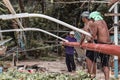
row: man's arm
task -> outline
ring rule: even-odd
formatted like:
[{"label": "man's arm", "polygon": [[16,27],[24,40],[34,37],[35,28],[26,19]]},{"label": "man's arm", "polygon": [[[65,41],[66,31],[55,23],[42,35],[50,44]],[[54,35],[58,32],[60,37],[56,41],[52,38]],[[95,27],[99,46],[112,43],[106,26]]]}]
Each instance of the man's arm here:
[{"label": "man's arm", "polygon": [[[82,45],[82,43],[83,43],[85,39],[85,35],[83,33],[81,36],[80,45]],[[86,26],[84,26],[83,30],[87,32],[88,32],[88,30]]]},{"label": "man's arm", "polygon": [[81,36],[80,45],[82,45],[82,43],[83,43],[85,39],[85,35],[83,33]]},{"label": "man's arm", "polygon": [[89,23],[90,32],[92,36],[91,39],[92,41],[96,39],[98,30],[97,29],[97,25],[95,23],[91,22],[92,23]]}]

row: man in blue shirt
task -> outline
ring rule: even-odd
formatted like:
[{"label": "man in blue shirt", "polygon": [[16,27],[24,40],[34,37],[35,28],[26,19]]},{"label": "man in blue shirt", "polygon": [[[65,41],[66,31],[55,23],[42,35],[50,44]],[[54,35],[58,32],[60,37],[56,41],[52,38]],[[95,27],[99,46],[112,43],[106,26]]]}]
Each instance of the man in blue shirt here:
[{"label": "man in blue shirt", "polygon": [[[76,70],[76,66],[74,60],[74,54],[75,50],[74,47],[69,46],[65,46],[66,59],[66,63],[68,70],[68,72],[71,72]],[[67,37],[65,39],[69,41],[70,42],[77,42],[77,41],[74,37],[74,31],[71,31]]]}]

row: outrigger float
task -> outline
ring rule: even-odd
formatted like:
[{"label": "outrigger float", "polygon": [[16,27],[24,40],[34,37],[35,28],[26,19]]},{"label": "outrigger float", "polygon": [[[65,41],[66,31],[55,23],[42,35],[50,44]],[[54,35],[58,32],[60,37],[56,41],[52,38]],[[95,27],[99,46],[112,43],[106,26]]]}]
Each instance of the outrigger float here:
[{"label": "outrigger float", "polygon": [[[81,48],[89,50],[97,51],[98,52],[111,55],[115,55],[120,57],[120,46],[116,45],[108,44],[102,44],[88,43],[82,43]],[[66,45],[77,47],[80,47],[80,43],[78,42],[65,42],[65,46]]]}]

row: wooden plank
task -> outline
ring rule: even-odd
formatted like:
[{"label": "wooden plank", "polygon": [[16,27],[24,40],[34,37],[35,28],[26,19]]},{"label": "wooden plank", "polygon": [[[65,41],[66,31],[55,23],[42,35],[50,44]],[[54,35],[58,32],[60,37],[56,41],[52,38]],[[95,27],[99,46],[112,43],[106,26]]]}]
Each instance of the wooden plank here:
[{"label": "wooden plank", "polygon": [[120,13],[116,14],[118,13],[105,13],[104,16],[120,16]]}]

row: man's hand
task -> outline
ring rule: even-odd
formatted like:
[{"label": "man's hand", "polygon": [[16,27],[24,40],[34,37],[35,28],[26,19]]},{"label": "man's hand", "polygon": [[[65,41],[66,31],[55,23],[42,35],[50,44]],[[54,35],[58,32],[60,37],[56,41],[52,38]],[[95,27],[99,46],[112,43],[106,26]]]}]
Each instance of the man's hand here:
[{"label": "man's hand", "polygon": [[59,41],[61,42],[59,43],[63,45],[64,42],[63,41]]},{"label": "man's hand", "polygon": [[64,45],[68,45],[66,44],[70,41],[67,40],[65,41],[60,41],[60,44]]}]

